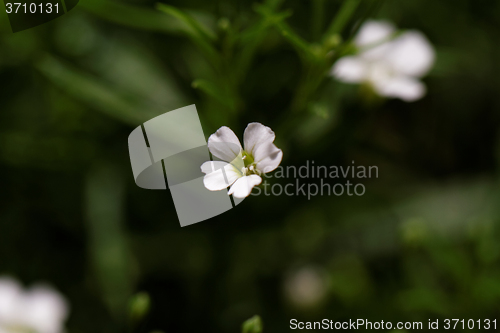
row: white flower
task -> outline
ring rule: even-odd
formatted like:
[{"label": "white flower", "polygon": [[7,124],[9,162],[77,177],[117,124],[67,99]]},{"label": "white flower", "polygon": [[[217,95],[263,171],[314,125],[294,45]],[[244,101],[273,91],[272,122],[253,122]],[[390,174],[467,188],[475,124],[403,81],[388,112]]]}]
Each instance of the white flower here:
[{"label": "white flower", "polygon": [[0,277],[0,333],[22,333],[26,332],[41,333],[59,333],[63,332],[63,326],[68,314],[68,306],[65,300],[58,292],[47,286],[35,286],[28,290],[23,290],[19,283],[10,278]]},{"label": "white flower", "polygon": [[201,167],[202,172],[206,174],[204,178],[204,184],[207,189],[211,191],[219,191],[231,186],[228,195],[232,195],[237,198],[243,198],[248,196],[251,192],[253,187],[260,184],[262,180],[261,174],[270,172],[277,168],[281,162],[283,154],[281,150],[274,145],[275,134],[270,128],[258,123],[250,123],[246,128],[244,134],[244,150],[237,137],[230,128],[223,126],[210,136],[208,143],[208,147],[212,155],[223,161],[205,162]]},{"label": "white flower", "polygon": [[399,98],[405,101],[414,101],[423,97],[426,92],[426,87],[419,79],[429,71],[435,61],[435,53],[433,47],[421,32],[413,30],[404,32],[395,38],[396,30],[391,24],[381,21],[367,21],[361,28],[355,39],[354,43],[360,51],[358,55],[344,57],[338,60],[332,69],[332,73],[338,80],[348,83],[369,83],[380,96]]}]

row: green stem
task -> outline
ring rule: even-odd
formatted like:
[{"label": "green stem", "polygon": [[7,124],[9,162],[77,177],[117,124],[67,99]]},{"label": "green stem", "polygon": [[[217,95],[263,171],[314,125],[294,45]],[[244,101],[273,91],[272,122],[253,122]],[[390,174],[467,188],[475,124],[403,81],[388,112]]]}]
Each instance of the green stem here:
[{"label": "green stem", "polygon": [[306,109],[309,101],[323,81],[326,69],[324,63],[312,63],[306,71],[300,83],[291,105],[291,109],[293,113],[301,112]]},{"label": "green stem", "polygon": [[312,16],[313,18],[311,24],[311,31],[313,40],[318,40],[321,34],[322,29],[324,24],[324,8],[325,0],[312,0],[311,5],[312,3]]},{"label": "green stem", "polygon": [[351,18],[360,4],[361,0],[345,0],[343,4],[338,13],[332,21],[324,36],[324,40],[330,36],[340,33]]},{"label": "green stem", "polygon": [[313,52],[311,47],[309,43],[301,37],[284,21],[285,18],[291,15],[291,12],[287,12],[279,14],[274,14],[270,9],[265,6],[261,5],[257,5],[255,10],[266,18],[270,22],[274,25],[283,36],[297,51],[301,55],[306,58],[306,61],[315,61],[317,57]]},{"label": "green stem", "polygon": [[177,19],[183,26],[182,30],[204,54],[207,59],[216,71],[220,70],[221,62],[220,54],[213,45],[213,43],[217,38],[215,34],[201,24],[188,14],[177,8],[161,3],[156,3],[156,9]]}]

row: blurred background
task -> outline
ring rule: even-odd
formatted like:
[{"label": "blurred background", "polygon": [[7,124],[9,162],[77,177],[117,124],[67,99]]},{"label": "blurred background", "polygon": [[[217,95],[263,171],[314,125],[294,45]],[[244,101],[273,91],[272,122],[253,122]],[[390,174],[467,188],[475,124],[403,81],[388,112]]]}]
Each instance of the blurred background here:
[{"label": "blurred background", "polygon": [[[66,332],[239,332],[242,322],[256,314],[262,317],[265,332],[288,332],[290,321],[367,319],[374,321],[424,321],[431,319],[494,319],[500,315],[500,192],[499,188],[500,62],[500,2],[493,0],[377,0],[355,1],[325,0],[204,1],[198,0],[169,1],[159,6],[153,1],[83,0],[71,12],[49,23],[13,34],[3,9],[0,14],[0,275],[12,276],[27,285],[40,281],[50,283],[71,303]],[[126,140],[133,129],[156,115],[191,104],[196,104],[207,137],[221,126],[230,126],[240,138],[248,122],[259,121],[276,131],[276,145],[284,151],[283,165],[303,165],[307,159],[321,165],[378,165],[380,178],[367,180],[365,196],[315,197],[260,196],[247,198],[240,207],[207,221],[181,229],[169,191],[144,190],[134,184]],[[422,30],[436,49],[436,64],[424,80],[429,93],[415,103],[381,99],[362,86],[339,83],[327,73],[339,55],[348,52],[351,38],[361,22],[367,18],[388,20],[402,29]],[[145,298],[149,294],[150,310],[143,314]]]}]

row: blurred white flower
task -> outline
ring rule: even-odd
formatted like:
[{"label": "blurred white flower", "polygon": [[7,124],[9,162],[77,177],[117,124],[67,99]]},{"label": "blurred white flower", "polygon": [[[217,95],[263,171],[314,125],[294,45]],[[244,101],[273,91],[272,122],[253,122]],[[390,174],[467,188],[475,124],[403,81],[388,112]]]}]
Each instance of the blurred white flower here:
[{"label": "blurred white flower", "polygon": [[246,128],[244,134],[244,143],[245,149],[243,149],[237,137],[230,128],[223,126],[210,136],[208,143],[208,147],[211,153],[223,161],[209,161],[204,163],[201,167],[202,172],[206,174],[204,178],[204,184],[207,189],[211,191],[219,191],[231,186],[228,195],[233,194],[234,197],[241,198],[247,197],[251,192],[253,187],[260,184],[263,179],[259,176],[264,173],[270,172],[277,168],[281,162],[283,153],[274,144],[275,134],[270,128],[258,123],[250,123]]},{"label": "blurred white flower", "polygon": [[285,281],[285,292],[288,299],[295,305],[301,307],[313,307],[322,301],[325,297],[328,290],[327,280],[324,273],[316,268],[312,267],[304,267],[299,270],[289,274]]},{"label": "blurred white flower", "polygon": [[62,333],[64,329],[64,323],[68,314],[68,306],[63,296],[53,289],[47,286],[36,286],[26,290],[21,287],[18,282],[10,278],[0,277],[0,333]]},{"label": "blurred white flower", "polygon": [[413,30],[407,31],[395,36],[397,32],[392,24],[382,21],[366,21],[353,41],[359,50],[359,54],[354,56],[347,56],[339,59],[333,67],[331,74],[341,81],[348,83],[369,83],[380,96],[399,98],[408,102],[418,100],[426,94],[426,87],[419,79],[431,69],[435,59],[435,52],[431,44],[421,32]]}]

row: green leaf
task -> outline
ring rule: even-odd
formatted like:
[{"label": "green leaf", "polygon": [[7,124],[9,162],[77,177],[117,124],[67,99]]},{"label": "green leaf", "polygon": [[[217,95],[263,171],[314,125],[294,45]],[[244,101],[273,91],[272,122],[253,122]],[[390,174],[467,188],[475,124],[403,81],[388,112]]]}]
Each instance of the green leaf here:
[{"label": "green leaf", "polygon": [[161,3],[157,3],[156,8],[162,12],[170,15],[176,18],[183,23],[185,28],[191,30],[191,33],[195,34],[209,41],[215,41],[217,38],[214,32],[210,30],[195,19],[191,16],[179,9],[175,7]]},{"label": "green leaf", "polygon": [[263,325],[260,316],[256,315],[251,318],[245,321],[242,326],[242,333],[261,333],[263,330]]},{"label": "green leaf", "polygon": [[184,27],[178,21],[165,19],[164,15],[152,9],[148,9],[144,7],[128,5],[114,1],[106,0],[87,0],[85,1],[80,1],[79,6],[89,12],[103,19],[110,21],[114,23],[123,25],[138,29],[178,34],[182,33]]},{"label": "green leaf", "polygon": [[134,97],[129,94],[117,90],[111,85],[102,82],[97,78],[66,65],[50,55],[44,55],[34,66],[55,85],[74,98],[81,101],[94,108],[110,116],[135,126],[169,110],[165,110],[158,106],[152,103],[148,103],[141,98]]},{"label": "green leaf", "polygon": [[234,110],[236,107],[236,101],[231,96],[228,92],[226,92],[219,88],[213,83],[209,81],[201,79],[197,79],[192,83],[192,87],[200,90],[204,92],[215,99],[220,103],[228,107],[229,109]]},{"label": "green leaf", "polygon": [[99,61],[88,62],[85,66],[87,72],[96,74],[101,82],[109,83],[116,91],[130,95],[169,110],[188,104],[183,91],[179,87],[172,73],[152,50],[136,40],[127,36],[114,36],[112,37],[101,37],[103,40],[99,47],[94,49],[93,54],[94,59],[99,59]]},{"label": "green leaf", "polygon": [[141,292],[134,295],[131,299],[129,305],[129,316],[131,320],[133,325],[137,325],[149,312],[151,304],[150,298],[148,294],[143,292]]},{"label": "green leaf", "polygon": [[130,264],[130,254],[123,229],[125,201],[125,178],[121,176],[118,167],[104,162],[99,162],[89,173],[86,179],[85,190],[86,226],[90,241],[90,248],[93,267],[101,289],[103,297],[108,307],[116,318],[122,318],[126,313],[126,305],[132,293],[132,272]]}]

